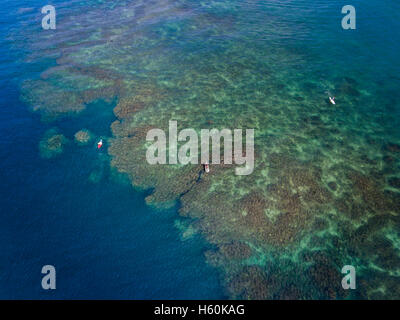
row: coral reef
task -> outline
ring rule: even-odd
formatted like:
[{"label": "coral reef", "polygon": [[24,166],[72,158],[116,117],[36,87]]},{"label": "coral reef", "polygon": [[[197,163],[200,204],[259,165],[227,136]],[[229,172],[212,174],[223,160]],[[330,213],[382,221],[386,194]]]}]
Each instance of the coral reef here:
[{"label": "coral reef", "polygon": [[392,179],[391,177],[388,181],[389,185],[395,188],[400,189],[400,178],[394,177]]},{"label": "coral reef", "polygon": [[39,149],[41,157],[46,158],[51,158],[56,156],[62,153],[64,148],[64,147],[68,141],[66,137],[58,132],[56,129],[51,129],[45,132],[43,139],[40,141],[39,145]]},{"label": "coral reef", "polygon": [[92,135],[90,131],[86,129],[82,129],[75,133],[74,137],[76,142],[81,145],[85,145],[89,143],[92,139]]},{"label": "coral reef", "polygon": [[261,268],[254,266],[249,266],[243,268],[239,273],[234,275],[228,282],[227,289],[230,295],[234,298],[248,299],[255,300],[264,300],[270,297],[268,290],[269,284],[265,272]]},{"label": "coral reef", "polygon": [[[275,298],[288,299],[318,298],[323,299],[344,299],[350,296],[341,289],[341,267],[349,262],[362,266],[359,283],[362,289],[356,298],[399,298],[399,251],[400,203],[398,169],[400,161],[400,139],[394,134],[396,127],[385,131],[383,124],[386,120],[382,107],[395,109],[393,100],[382,102],[389,91],[374,87],[376,73],[369,77],[346,67],[347,77],[342,77],[340,68],[323,70],[322,64],[314,68],[315,53],[281,42],[282,36],[271,21],[278,22],[276,17],[270,16],[260,30],[249,28],[247,16],[232,2],[201,4],[194,17],[191,6],[164,0],[143,2],[140,11],[135,5],[110,9],[106,19],[94,19],[90,14],[81,16],[84,25],[96,21],[96,33],[78,28],[59,27],[68,41],[59,41],[51,36],[31,40],[49,55],[57,58],[57,64],[44,71],[39,79],[25,81],[22,86],[22,100],[47,117],[53,118],[82,112],[87,104],[98,99],[115,100],[115,121],[110,124],[113,135],[108,148],[113,169],[127,175],[135,188],[150,191],[145,202],[157,208],[178,206],[180,215],[189,219],[187,224],[176,224],[182,232],[182,239],[188,239],[196,232],[201,233],[216,249],[205,252],[207,261],[219,269],[228,293],[232,298],[259,299]],[[146,133],[153,128],[167,129],[169,120],[177,120],[180,129],[245,128],[255,129],[255,169],[250,176],[236,176],[233,164],[210,165],[210,173],[204,175],[202,165],[150,165],[146,160]],[[40,143],[41,156],[50,157],[61,153],[67,139],[62,135],[52,131]],[[101,181],[105,168],[101,167],[90,175],[89,180],[95,183]],[[338,105],[335,109],[326,100],[328,90],[338,97]],[[86,144],[91,134],[81,130],[75,136],[76,140]],[[297,32],[297,26],[286,26],[284,33]],[[266,33],[273,41],[262,41]]]},{"label": "coral reef", "polygon": [[[23,83],[21,89],[21,100],[30,105],[33,111],[40,111],[43,116],[46,120],[55,120],[61,116],[65,116],[71,114],[77,114],[84,110],[87,104],[98,99],[109,100],[116,95],[121,92],[121,83],[119,79],[107,78],[106,75],[99,77],[97,73],[104,74],[103,70],[99,68],[93,71],[88,67],[65,68],[59,67],[48,70],[43,74],[41,79],[33,80],[28,80]],[[87,73],[87,68],[91,71]]]}]

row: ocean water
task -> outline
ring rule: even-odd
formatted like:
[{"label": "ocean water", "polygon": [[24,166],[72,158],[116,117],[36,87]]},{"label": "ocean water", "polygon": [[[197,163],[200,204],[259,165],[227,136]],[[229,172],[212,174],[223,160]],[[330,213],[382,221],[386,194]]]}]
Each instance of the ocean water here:
[{"label": "ocean water", "polygon": [[[263,299],[372,299],[400,298],[400,151],[399,100],[400,4],[390,0],[353,1],[357,14],[357,30],[343,30],[341,24],[343,3],[337,0],[245,1],[234,0],[204,1],[185,0],[53,1],[57,14],[57,30],[41,29],[41,5],[34,1],[5,1],[1,8],[0,103],[1,214],[0,235],[0,298],[47,299],[67,298],[186,299],[208,298]],[[250,176],[235,176],[232,166],[211,166],[211,173],[198,179],[199,166],[149,166],[145,160],[145,133],[152,127],[167,128],[169,120],[177,120],[179,128],[255,128],[255,170]],[[57,271],[57,290],[44,292],[41,287],[41,266],[53,264]],[[357,269],[357,290],[346,291],[341,288],[342,266],[351,264]],[[74,140],[74,134],[83,129],[88,130],[93,138],[83,146]],[[101,138],[106,142],[101,150],[96,149],[96,141]],[[327,97],[336,96],[337,106],[330,105]]]},{"label": "ocean water", "polygon": [[[42,121],[39,115],[31,112],[20,100],[20,80],[38,74],[46,64],[33,66],[20,63],[24,59],[22,51],[12,50],[10,42],[6,40],[22,20],[18,11],[27,6],[33,6],[32,13],[40,12],[40,7],[36,1],[25,2],[10,2],[2,8],[1,45],[1,176],[1,253],[0,298],[5,299],[191,299],[221,298],[225,296],[220,288],[217,271],[205,263],[203,253],[210,246],[198,236],[182,240],[182,234],[176,226],[177,215],[174,210],[160,212],[147,207],[144,201],[145,192],[134,191],[129,182],[122,179],[110,169],[106,148],[98,152],[94,141],[88,146],[78,147],[73,140],[74,133],[83,127],[88,128],[98,137],[111,135],[109,123],[113,121],[112,105],[101,101],[92,104],[77,118],[48,122]],[[39,143],[45,131],[55,127],[68,137],[69,141],[62,156],[51,159],[40,158]],[[49,292],[41,288],[41,268],[46,264],[54,265],[57,273],[57,289]]]}]

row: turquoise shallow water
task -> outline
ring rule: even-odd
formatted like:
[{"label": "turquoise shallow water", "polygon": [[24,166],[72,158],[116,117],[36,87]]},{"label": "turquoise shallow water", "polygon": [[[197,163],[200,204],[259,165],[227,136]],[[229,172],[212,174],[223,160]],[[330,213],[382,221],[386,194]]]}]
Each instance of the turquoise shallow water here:
[{"label": "turquoise shallow water", "polygon": [[[399,71],[399,5],[391,1],[353,1],[357,11],[357,30],[341,29],[341,1],[219,1],[159,0],[154,1],[57,1],[57,31],[43,31],[40,25],[40,9],[32,0],[17,5],[6,1],[2,28],[2,111],[1,116],[4,195],[1,206],[4,219],[1,236],[3,247],[2,297],[45,298],[185,298],[304,299],[399,298],[399,234],[400,190]],[[166,128],[169,120],[177,120],[180,128],[254,128],[256,161],[254,173],[246,177],[235,176],[230,166],[211,167],[212,173],[197,180],[199,167],[149,166],[145,160],[145,133],[152,127]],[[50,260],[59,268],[61,289],[54,294],[41,292],[36,271]],[[359,289],[349,292],[341,288],[341,267],[347,264],[355,265]],[[74,142],[74,133],[87,128],[96,139],[103,138],[106,146],[98,153],[94,138],[84,147]],[[330,95],[336,96],[337,104],[334,108],[326,99]]]}]

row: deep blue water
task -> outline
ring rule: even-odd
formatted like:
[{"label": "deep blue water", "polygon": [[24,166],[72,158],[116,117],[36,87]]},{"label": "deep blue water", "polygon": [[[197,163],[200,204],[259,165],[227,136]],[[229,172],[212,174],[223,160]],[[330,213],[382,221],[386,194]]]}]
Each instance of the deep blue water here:
[{"label": "deep blue water", "polygon": [[[104,162],[107,153],[98,153],[94,145],[87,147],[87,152],[77,151],[71,146],[65,157],[44,161],[38,155],[37,142],[44,130],[38,118],[27,111],[18,101],[17,90],[8,84],[6,98],[2,97],[1,181],[1,219],[0,232],[1,254],[0,298],[126,298],[140,299],[159,298],[221,298],[216,271],[206,265],[203,258],[205,244],[197,237],[181,242],[178,230],[174,226],[174,221],[177,217],[175,211],[152,212],[144,203],[144,194],[133,191],[129,184],[117,183],[110,178],[108,164]],[[55,291],[47,292],[41,289],[41,267],[47,264],[55,265],[57,273],[57,287]],[[92,183],[87,179],[93,170],[103,174],[100,183]],[[106,128],[92,126],[92,131],[107,134]],[[72,124],[64,130],[74,128]]]},{"label": "deep blue water", "polygon": [[[178,216],[174,210],[160,212],[154,211],[144,204],[145,194],[134,191],[130,184],[124,184],[111,176],[107,151],[98,152],[93,144],[87,147],[76,148],[72,135],[84,125],[97,136],[110,136],[108,119],[113,119],[112,106],[100,101],[89,107],[80,118],[49,123],[42,122],[39,115],[31,112],[19,100],[18,84],[22,78],[33,75],[42,68],[33,64],[30,68],[17,62],[22,52],[12,51],[6,38],[10,30],[20,22],[16,18],[18,8],[29,6],[39,10],[44,2],[25,3],[9,1],[1,8],[0,69],[0,182],[0,299],[77,299],[81,298],[106,299],[139,299],[218,298],[223,297],[216,270],[206,265],[203,255],[206,245],[198,236],[181,241],[179,230],[173,225]],[[55,126],[61,128],[70,141],[62,157],[46,160],[39,157],[38,143],[45,131]],[[57,273],[57,290],[46,291],[41,288],[42,266],[47,264],[54,265]],[[100,183],[93,183],[88,179],[92,171],[101,175]]]}]

